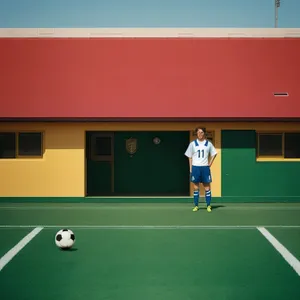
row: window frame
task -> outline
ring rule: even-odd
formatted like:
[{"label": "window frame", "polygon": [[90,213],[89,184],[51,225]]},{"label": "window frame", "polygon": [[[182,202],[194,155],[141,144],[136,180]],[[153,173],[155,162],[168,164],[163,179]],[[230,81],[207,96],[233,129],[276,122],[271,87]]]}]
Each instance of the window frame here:
[{"label": "window frame", "polygon": [[[265,132],[259,131],[261,132],[256,132],[256,156],[257,158],[276,159],[284,159],[284,133],[282,132]],[[281,150],[282,155],[260,155],[259,151],[260,149],[260,135],[281,135],[281,142],[282,152]]]},{"label": "window frame", "polygon": [[0,161],[7,160],[12,160],[17,158],[17,133],[14,131],[5,130],[1,130],[0,133],[1,134],[14,134],[15,142],[14,157],[5,157],[1,158],[0,156]]},{"label": "window frame", "polygon": [[[11,158],[0,158],[0,161],[7,160],[26,159],[41,159],[44,157],[45,147],[45,131],[43,130],[0,130],[0,133],[14,133],[15,135],[15,157]],[[22,133],[40,133],[41,135],[41,155],[20,155],[19,152],[19,134]]]},{"label": "window frame", "polygon": [[[91,136],[90,158],[94,161],[107,161],[111,162],[114,161],[114,136],[113,132],[99,132],[101,133],[96,133]],[[110,140],[111,146],[111,154],[109,155],[98,155],[93,152],[96,141],[96,139],[99,137],[108,137],[112,140]]]},{"label": "window frame", "polygon": [[[299,133],[300,135],[300,130],[278,130],[274,131],[270,130],[264,130],[260,131],[256,131],[256,161],[260,162],[263,161],[282,161],[287,162],[300,161],[300,158],[286,158],[285,155],[285,133]],[[282,155],[280,156],[271,156],[273,155],[265,156],[260,156],[259,153],[259,135],[264,135],[268,134],[272,135],[273,134],[277,134],[282,135]]]},{"label": "window frame", "polygon": [[[284,143],[285,141],[285,134],[295,133],[300,135],[300,130],[298,131],[285,131],[284,134]],[[295,160],[299,161],[298,160],[300,161],[300,157],[296,158],[292,158],[284,157],[284,159],[289,160]],[[284,147],[283,149],[285,152],[285,142],[283,146]]]}]

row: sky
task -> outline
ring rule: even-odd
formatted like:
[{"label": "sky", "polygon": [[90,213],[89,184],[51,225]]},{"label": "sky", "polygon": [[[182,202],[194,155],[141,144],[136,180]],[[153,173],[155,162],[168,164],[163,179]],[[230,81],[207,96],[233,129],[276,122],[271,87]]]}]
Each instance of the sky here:
[{"label": "sky", "polygon": [[[275,9],[274,0],[0,0],[0,28],[85,28],[116,27],[167,27],[171,28],[182,27],[202,28],[209,27],[222,28],[220,27],[235,28],[275,28]],[[300,28],[300,0],[280,0],[281,4],[278,10],[278,28]]]}]

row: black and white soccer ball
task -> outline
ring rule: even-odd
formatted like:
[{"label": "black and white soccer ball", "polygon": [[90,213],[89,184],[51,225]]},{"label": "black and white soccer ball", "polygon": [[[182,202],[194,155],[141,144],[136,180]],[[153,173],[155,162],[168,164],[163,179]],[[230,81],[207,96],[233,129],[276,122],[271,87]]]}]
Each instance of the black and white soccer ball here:
[{"label": "black and white soccer ball", "polygon": [[75,242],[75,236],[73,232],[69,229],[61,229],[56,233],[55,240],[56,245],[60,248],[65,250],[68,249],[72,248]]}]

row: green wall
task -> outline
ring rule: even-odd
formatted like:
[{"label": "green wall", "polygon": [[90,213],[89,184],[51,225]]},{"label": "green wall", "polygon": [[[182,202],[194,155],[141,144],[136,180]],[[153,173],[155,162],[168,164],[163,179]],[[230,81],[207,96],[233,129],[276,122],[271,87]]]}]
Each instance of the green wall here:
[{"label": "green wall", "polygon": [[289,201],[300,197],[300,186],[299,182],[300,166],[300,162],[256,162],[256,134],[254,130],[222,130],[221,134],[222,156],[222,198],[231,198],[235,201],[247,201],[251,198],[252,202],[256,200],[260,202],[263,200],[268,201],[284,200]]},{"label": "green wall", "polygon": [[[160,132],[115,132],[114,139],[114,174],[115,194],[126,195],[189,195],[189,174],[188,159],[183,155],[189,143],[189,132]],[[132,138],[137,138],[137,152],[131,156],[126,150],[126,139]],[[153,143],[153,138],[157,136],[162,140],[158,146]]]}]

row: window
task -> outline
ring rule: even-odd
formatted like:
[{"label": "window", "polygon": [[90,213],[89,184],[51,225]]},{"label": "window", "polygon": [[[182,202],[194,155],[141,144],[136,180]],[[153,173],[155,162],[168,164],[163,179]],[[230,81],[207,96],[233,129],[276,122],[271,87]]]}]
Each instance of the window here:
[{"label": "window", "polygon": [[96,137],[95,140],[95,155],[99,156],[106,155],[111,155],[111,137]]},{"label": "window", "polygon": [[259,134],[258,139],[259,139],[258,144],[258,156],[283,156],[283,139],[282,134]]},{"label": "window", "polygon": [[285,141],[284,146],[284,153],[285,158],[300,158],[300,133],[285,133],[284,140]]},{"label": "window", "polygon": [[0,159],[10,158],[29,157],[43,157],[43,136],[41,132],[2,132],[0,135]]},{"label": "window", "polygon": [[112,161],[113,159],[113,134],[111,133],[99,133],[95,132],[97,133],[91,133],[90,138],[91,143],[91,147],[90,149],[91,153],[90,158],[91,156],[92,160],[99,161]]},{"label": "window", "polygon": [[212,131],[208,131],[206,135],[208,140],[213,144],[214,144],[214,132]]},{"label": "window", "polygon": [[38,157],[42,156],[42,135],[40,132],[22,133],[24,132],[18,134],[18,155],[21,156],[33,156]]},{"label": "window", "polygon": [[282,132],[280,133],[257,133],[257,157],[262,158],[274,158],[291,159],[300,158],[300,133]]},{"label": "window", "polygon": [[0,133],[0,158],[15,158],[16,156],[16,134],[13,132],[6,132],[4,133]]}]

